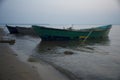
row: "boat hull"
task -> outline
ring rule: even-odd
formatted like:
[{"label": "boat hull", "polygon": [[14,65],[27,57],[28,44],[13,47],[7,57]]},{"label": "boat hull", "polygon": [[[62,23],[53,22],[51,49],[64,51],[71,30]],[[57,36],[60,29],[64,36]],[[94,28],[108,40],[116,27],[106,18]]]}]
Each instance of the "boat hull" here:
[{"label": "boat hull", "polygon": [[86,39],[84,38],[91,39],[102,38],[107,37],[111,28],[111,25],[108,25],[106,26],[99,27],[97,28],[83,29],[75,31],[76,30],[71,30],[57,29],[43,27],[37,26],[32,26],[32,27],[35,31],[42,39],[43,40],[71,40]]},{"label": "boat hull", "polygon": [[19,34],[28,35],[36,35],[36,34],[33,29],[34,28],[28,27],[29,28],[25,27],[19,27],[17,26],[16,28],[19,33]]},{"label": "boat hull", "polygon": [[7,28],[11,35],[12,34],[17,34],[18,32],[19,31],[15,28],[17,27],[14,27],[6,25]]},{"label": "boat hull", "polygon": [[36,36],[36,34],[33,29],[32,27],[24,27],[14,26],[16,27],[6,25],[7,29],[9,30],[10,34],[18,34],[27,35]]}]

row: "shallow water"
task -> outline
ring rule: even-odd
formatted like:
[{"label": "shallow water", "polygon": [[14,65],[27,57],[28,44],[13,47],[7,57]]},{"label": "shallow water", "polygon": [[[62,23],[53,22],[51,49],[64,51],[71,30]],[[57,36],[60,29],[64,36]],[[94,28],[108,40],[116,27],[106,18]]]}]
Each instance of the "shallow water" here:
[{"label": "shallow water", "polygon": [[[75,75],[76,75],[77,79],[81,80],[120,80],[120,42],[120,35],[119,33],[120,29],[120,25],[113,25],[109,35],[109,38],[102,40],[95,40],[87,42],[85,45],[81,45],[79,41],[47,41],[41,42],[40,38],[28,36],[20,36],[10,35],[10,36],[15,38],[16,40],[16,44],[11,46],[13,47],[12,48],[19,53],[18,56],[21,60],[26,60],[30,57],[28,56],[32,56],[38,59],[42,59],[56,65],[61,67],[69,71]],[[67,55],[63,53],[66,51],[70,51],[74,53],[75,54],[69,55]],[[76,29],[78,27],[77,25]]]}]

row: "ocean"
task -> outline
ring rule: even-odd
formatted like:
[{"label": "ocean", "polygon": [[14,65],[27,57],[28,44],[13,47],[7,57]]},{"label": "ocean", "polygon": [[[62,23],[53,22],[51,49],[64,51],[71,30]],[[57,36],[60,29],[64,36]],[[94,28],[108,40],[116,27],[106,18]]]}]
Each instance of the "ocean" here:
[{"label": "ocean", "polygon": [[[96,40],[90,41],[83,45],[81,45],[79,41],[40,41],[42,40],[38,37],[34,37],[26,35],[22,36],[23,35],[8,35],[11,37],[16,39],[16,43],[13,45],[10,46],[18,53],[18,58],[24,61],[26,61],[31,57],[33,57],[37,59],[42,60],[49,63],[54,66],[54,65],[58,67],[59,68],[55,68],[58,69],[62,68],[62,70],[66,70],[61,72],[63,72],[67,71],[67,74],[74,75],[75,80],[120,80],[120,39],[120,25],[113,25],[108,38],[106,39],[100,40]],[[93,27],[98,26],[96,25],[74,25],[73,28],[77,29]],[[61,28],[65,27],[66,28],[72,26],[70,25],[47,25],[48,27]],[[74,53],[73,54],[69,55],[64,54],[65,51],[69,51]]]}]

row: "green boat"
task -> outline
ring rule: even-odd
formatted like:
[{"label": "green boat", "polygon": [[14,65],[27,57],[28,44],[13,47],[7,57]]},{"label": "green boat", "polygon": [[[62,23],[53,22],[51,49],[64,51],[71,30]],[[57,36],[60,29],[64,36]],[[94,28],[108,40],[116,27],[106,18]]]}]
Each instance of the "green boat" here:
[{"label": "green boat", "polygon": [[84,41],[88,39],[95,39],[108,37],[109,32],[112,26],[113,25],[107,25],[93,28],[85,29],[75,30],[71,28],[67,29],[62,29],[50,28],[42,26],[32,25],[32,27],[37,34],[43,39],[41,40],[84,40]]}]

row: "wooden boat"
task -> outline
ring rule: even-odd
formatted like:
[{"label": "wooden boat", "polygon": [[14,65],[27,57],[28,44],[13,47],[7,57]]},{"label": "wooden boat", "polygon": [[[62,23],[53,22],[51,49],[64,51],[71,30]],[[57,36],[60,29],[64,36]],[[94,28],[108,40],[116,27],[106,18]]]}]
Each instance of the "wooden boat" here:
[{"label": "wooden boat", "polygon": [[11,35],[12,34],[17,34],[18,33],[18,29],[17,31],[16,27],[6,25],[7,28]]},{"label": "wooden boat", "polygon": [[32,27],[22,27],[16,26],[16,28],[19,33],[19,34],[28,35],[36,35],[36,34],[33,29]]},{"label": "wooden boat", "polygon": [[10,26],[6,25],[6,26],[8,29],[11,35],[12,34],[16,34],[29,35],[35,36],[36,34],[34,31],[32,27],[24,27],[14,26]]},{"label": "wooden boat", "polygon": [[70,29],[72,28],[68,29],[60,29],[50,28],[42,26],[33,25],[32,27],[35,31],[42,39],[43,40],[80,40],[78,39],[86,41],[84,40],[88,39],[95,39],[107,37],[112,26],[113,25],[107,25],[94,28],[84,29],[76,30]]}]

